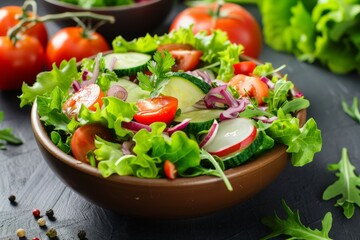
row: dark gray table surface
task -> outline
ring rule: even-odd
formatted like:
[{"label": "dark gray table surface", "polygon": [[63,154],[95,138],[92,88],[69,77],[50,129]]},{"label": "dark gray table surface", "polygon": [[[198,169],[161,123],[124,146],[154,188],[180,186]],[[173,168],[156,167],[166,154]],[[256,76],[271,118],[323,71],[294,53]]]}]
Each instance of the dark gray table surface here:
[{"label": "dark gray table surface", "polygon": [[[276,211],[281,216],[285,216],[280,202],[283,198],[291,208],[299,210],[302,222],[312,228],[321,228],[321,221],[327,212],[331,212],[333,217],[333,225],[329,236],[334,239],[360,239],[360,209],[356,207],[354,217],[348,220],[342,214],[342,209],[333,207],[335,200],[323,201],[322,194],[326,187],[334,182],[336,178],[333,173],[327,170],[327,164],[339,162],[342,147],[347,147],[350,159],[360,173],[360,126],[343,112],[341,105],[342,98],[350,103],[355,95],[360,97],[360,76],[355,74],[336,75],[321,67],[300,62],[292,55],[276,52],[265,45],[259,60],[266,62],[272,62],[274,66],[287,65],[284,71],[311,102],[307,117],[313,117],[322,131],[323,143],[322,151],[316,155],[313,162],[301,168],[292,167],[290,163],[279,177],[263,191],[244,203],[211,215],[193,219],[181,220],[145,220],[119,215],[90,203],[62,183],[53,173],[44,161],[36,145],[30,123],[30,108],[19,109],[18,92],[0,92],[0,109],[5,115],[4,121],[0,124],[0,128],[10,127],[25,143],[20,146],[9,146],[7,150],[0,152],[0,239],[17,239],[15,232],[18,228],[25,228],[29,240],[36,236],[46,240],[46,230],[39,228],[32,214],[32,209],[37,208],[44,210],[51,208],[55,211],[56,221],[48,222],[48,227],[53,227],[58,231],[59,239],[77,239],[77,232],[82,229],[87,232],[88,239],[102,240],[119,239],[228,239],[259,239],[271,231],[260,222],[261,218],[271,215]],[[176,13],[185,6],[177,4],[161,27],[154,32],[161,33],[165,31]],[[256,6],[245,6],[260,22],[261,18]],[[24,1],[14,0],[1,0],[0,5],[19,5]],[[10,205],[7,197],[11,194],[16,194],[18,206]],[[47,24],[50,36],[60,28],[53,23]],[[40,15],[44,13],[44,9],[39,8]],[[0,73],[5,70],[0,67]]]}]

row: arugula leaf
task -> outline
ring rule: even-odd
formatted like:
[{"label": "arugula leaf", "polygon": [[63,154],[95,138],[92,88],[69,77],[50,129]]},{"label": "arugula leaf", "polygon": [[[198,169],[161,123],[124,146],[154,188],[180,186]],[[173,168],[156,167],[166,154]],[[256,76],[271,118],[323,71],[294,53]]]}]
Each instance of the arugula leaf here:
[{"label": "arugula leaf", "polygon": [[342,107],[345,113],[348,115],[357,122],[360,123],[360,113],[358,105],[358,98],[354,96],[352,105],[350,108],[348,105],[343,99],[342,103]]},{"label": "arugula leaf", "polygon": [[315,153],[320,151],[322,147],[322,142],[321,131],[317,127],[315,120],[311,117],[300,129],[299,123],[299,119],[295,117],[290,118],[285,115],[282,109],[279,109],[278,115],[278,119],[273,122],[271,126],[266,129],[266,133],[276,141],[288,146],[287,152],[292,153],[292,158],[291,156],[293,166],[303,166],[308,163],[312,161]]},{"label": "arugula leaf", "polygon": [[[13,135],[12,130],[11,128],[6,128],[4,129],[0,129],[0,150],[5,150],[6,148],[5,143],[16,145],[18,145],[22,144],[22,140]],[[0,122],[2,122],[4,117],[4,114],[1,110],[0,112]]]},{"label": "arugula leaf", "polygon": [[152,60],[147,64],[148,70],[152,73],[150,77],[142,72],[137,72],[137,77],[139,81],[139,85],[143,90],[150,91],[150,97],[154,97],[159,95],[161,91],[169,79],[167,75],[171,70],[171,68],[175,63],[175,61],[171,54],[167,51],[161,52],[156,51],[154,55],[154,61]]},{"label": "arugula leaf", "polygon": [[341,196],[336,202],[335,206],[339,206],[343,208],[343,213],[346,218],[350,219],[354,214],[355,208],[355,204],[360,207],[360,176],[355,174],[355,167],[351,163],[348,156],[347,149],[343,147],[342,152],[341,160],[336,164],[332,164],[328,165],[328,171],[339,171],[335,174],[339,179],[331,185],[326,188],[323,194],[323,200],[328,200],[336,197]]},{"label": "arugula leaf", "polygon": [[285,211],[288,216],[288,218],[284,220],[278,217],[278,216],[275,212],[275,216],[266,217],[262,219],[262,223],[268,227],[272,229],[272,233],[260,239],[265,240],[270,239],[278,236],[283,235],[291,236],[292,237],[287,239],[295,239],[330,240],[329,233],[331,229],[332,225],[332,214],[329,212],[327,212],[322,221],[322,230],[312,229],[303,225],[300,219],[299,211],[294,212],[291,208],[290,209],[283,199],[282,201],[282,205]]}]

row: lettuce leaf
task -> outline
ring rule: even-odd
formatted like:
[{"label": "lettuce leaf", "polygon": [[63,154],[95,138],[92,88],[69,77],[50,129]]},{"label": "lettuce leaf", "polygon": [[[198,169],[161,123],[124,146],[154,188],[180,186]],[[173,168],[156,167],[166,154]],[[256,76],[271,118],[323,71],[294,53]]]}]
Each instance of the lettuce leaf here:
[{"label": "lettuce leaf", "polygon": [[22,95],[19,97],[21,101],[20,103],[20,107],[24,107],[26,105],[31,105],[35,100],[38,95],[49,96],[53,90],[57,87],[64,92],[67,92],[75,78],[78,74],[78,70],[75,58],[68,61],[64,61],[61,63],[59,68],[54,65],[52,70],[39,73],[34,84],[30,86],[23,82],[22,89]]},{"label": "lettuce leaf", "polygon": [[278,2],[274,0],[258,1],[262,17],[264,38],[266,43],[275,50],[287,52],[294,54],[299,60],[303,61],[320,63],[334,73],[343,74],[355,71],[360,72],[360,35],[358,28],[360,21],[360,4],[358,1],[346,0],[329,0],[319,1],[291,0]]},{"label": "lettuce leaf", "polygon": [[152,36],[148,34],[144,37],[137,38],[127,42],[123,37],[119,36],[113,40],[112,45],[115,52],[121,52],[134,51],[150,53],[154,52],[161,44],[175,43],[188,44],[203,52],[201,59],[203,61],[208,65],[212,65],[211,69],[217,74],[217,79],[228,81],[233,75],[233,64],[240,61],[238,56],[243,52],[243,45],[234,45],[229,41],[225,32],[218,30],[213,30],[209,36],[204,30],[194,35],[191,26],[188,28],[181,28],[160,36],[156,35]]}]

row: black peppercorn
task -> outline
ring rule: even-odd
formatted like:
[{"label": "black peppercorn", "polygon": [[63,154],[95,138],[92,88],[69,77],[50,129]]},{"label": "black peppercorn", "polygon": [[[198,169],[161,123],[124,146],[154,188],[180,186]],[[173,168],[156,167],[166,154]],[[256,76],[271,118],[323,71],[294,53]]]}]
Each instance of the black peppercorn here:
[{"label": "black peppercorn", "polygon": [[10,202],[11,204],[12,202],[12,204],[16,202],[16,196],[14,195],[10,195],[8,198]]},{"label": "black peppercorn", "polygon": [[50,228],[46,233],[46,235],[50,238],[56,238],[57,236],[57,232],[54,228]]},{"label": "black peppercorn", "polygon": [[54,211],[51,209],[50,209],[46,211],[46,216],[49,218],[54,218]]},{"label": "black peppercorn", "polygon": [[86,232],[84,230],[80,230],[78,233],[78,238],[81,240],[85,240],[86,238]]}]

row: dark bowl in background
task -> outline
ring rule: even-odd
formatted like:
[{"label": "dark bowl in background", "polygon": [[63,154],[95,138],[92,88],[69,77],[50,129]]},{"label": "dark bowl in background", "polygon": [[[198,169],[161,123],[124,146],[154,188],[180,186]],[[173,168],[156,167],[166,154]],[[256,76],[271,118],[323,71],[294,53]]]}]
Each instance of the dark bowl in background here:
[{"label": "dark bowl in background", "polygon": [[[109,44],[119,35],[123,36],[127,40],[131,40],[135,38],[143,36],[147,33],[151,33],[153,31],[165,21],[171,10],[174,4],[174,0],[151,0],[147,2],[136,3],[131,5],[117,6],[101,7],[86,9],[73,4],[66,3],[55,0],[40,0],[39,3],[42,4],[47,14],[51,14],[67,12],[82,12],[89,11],[100,14],[114,16],[115,20],[114,24],[107,23],[96,30],[105,37]],[[70,26],[76,26],[77,22],[67,19],[65,20],[56,21],[61,27]]]}]

